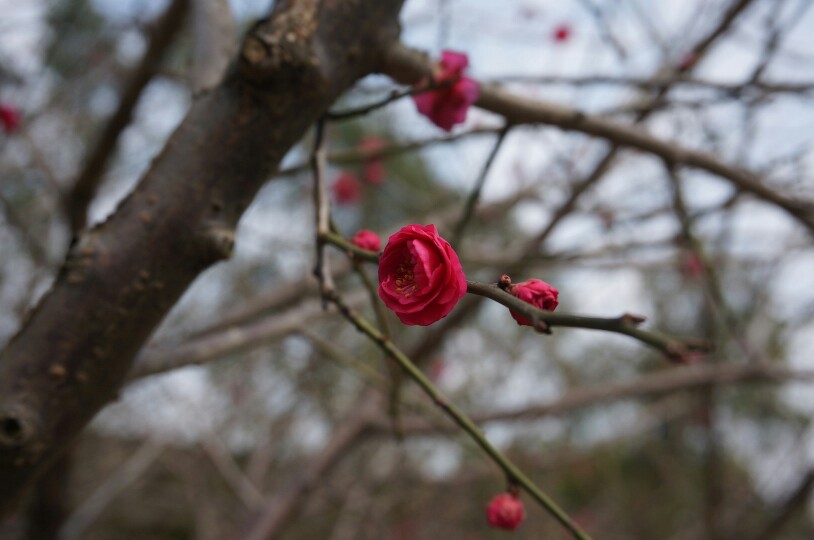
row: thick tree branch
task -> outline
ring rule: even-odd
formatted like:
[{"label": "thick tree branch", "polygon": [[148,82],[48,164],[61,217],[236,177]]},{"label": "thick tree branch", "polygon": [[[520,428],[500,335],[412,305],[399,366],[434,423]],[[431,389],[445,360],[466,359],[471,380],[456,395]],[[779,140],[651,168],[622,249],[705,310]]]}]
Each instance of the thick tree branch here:
[{"label": "thick tree branch", "polygon": [[231,253],[236,222],[265,180],[273,175],[283,155],[350,85],[363,75],[380,69],[386,43],[397,38],[400,0],[362,0],[343,2],[306,0],[277,2],[271,16],[250,29],[237,58],[218,87],[196,99],[186,117],[134,191],[105,223],[83,233],[71,250],[54,286],[0,356],[0,512],[10,509],[30,480],[60,453],[103,405],[115,397],[124,381],[136,353],[165,314],[199,273]]},{"label": "thick tree branch", "polygon": [[[783,209],[814,233],[814,205],[785,196],[764,185],[761,178],[753,172],[726,164],[713,155],[658,138],[637,127],[629,126],[562,105],[540,100],[534,100],[513,95],[495,86],[482,85],[480,97],[476,105],[482,108],[501,115],[512,125],[525,124],[543,124],[556,126],[569,131],[576,131],[606,139],[615,144],[638,149],[658,156],[668,163],[701,169],[728,180],[738,189],[752,194]],[[434,63],[423,53],[396,43],[389,51],[385,72],[400,83],[413,84],[430,75]]]}]

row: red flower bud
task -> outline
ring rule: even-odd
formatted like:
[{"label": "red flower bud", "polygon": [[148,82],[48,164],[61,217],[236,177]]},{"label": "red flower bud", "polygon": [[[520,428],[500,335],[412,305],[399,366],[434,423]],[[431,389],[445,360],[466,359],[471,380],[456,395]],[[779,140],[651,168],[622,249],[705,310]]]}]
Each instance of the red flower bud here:
[{"label": "red flower bud", "polygon": [[363,167],[363,177],[366,182],[373,185],[380,185],[384,183],[386,173],[385,170],[383,161],[380,159],[374,159],[366,162]]},{"label": "red flower bud", "polygon": [[466,119],[468,109],[478,99],[480,92],[479,84],[471,78],[463,76],[463,72],[468,64],[468,58],[466,54],[446,50],[442,52],[439,67],[440,72],[435,78],[435,82],[442,84],[454,79],[454,82],[437,89],[415,94],[413,98],[419,112],[429,118],[432,122],[446,131],[450,131],[455,124],[463,123]]},{"label": "red flower bud", "polygon": [[[538,279],[531,279],[509,286],[507,292],[523,301],[533,305],[539,309],[553,312],[558,305],[558,290],[549,284]],[[526,317],[514,311],[510,311],[511,315],[516,321],[520,325],[532,326],[532,321]]]},{"label": "red flower bud", "polygon": [[487,519],[490,527],[512,530],[516,529],[525,518],[525,510],[522,501],[514,495],[510,493],[501,493],[494,497],[489,503],[487,507]]},{"label": "red flower bud", "polygon": [[[385,171],[383,159],[378,158],[370,158],[366,160],[363,166],[363,179],[370,184],[377,185],[381,185],[385,179]],[[358,144],[359,149],[366,153],[371,152],[376,152],[382,148],[385,143],[383,139],[373,136],[369,136],[361,139]]]},{"label": "red flower bud", "polygon": [[332,187],[333,196],[338,204],[351,204],[357,202],[361,196],[361,185],[357,177],[353,174],[349,172],[343,172],[336,179]]},{"label": "red flower bud", "polygon": [[563,43],[569,40],[572,33],[572,29],[569,25],[565,24],[559,24],[554,30],[552,34],[552,38],[555,42],[559,43]]},{"label": "red flower bud", "polygon": [[424,226],[415,224],[406,226],[390,237],[380,259],[378,275],[379,281],[378,294],[387,307],[395,313],[404,325],[429,325],[448,315],[458,302],[466,293],[466,279],[457,255],[448,242],[440,237],[434,225]]},{"label": "red flower bud", "polygon": [[9,134],[13,133],[19,126],[21,122],[21,113],[17,108],[5,103],[0,103],[0,123],[2,123],[3,128],[6,133]]},{"label": "red flower bud", "polygon": [[693,52],[689,52],[684,55],[679,62],[678,66],[681,71],[685,71],[695,66],[698,60],[698,56]]},{"label": "red flower bud", "polygon": [[680,271],[685,278],[690,280],[700,278],[704,273],[704,265],[702,260],[696,251],[689,251],[684,253],[680,261]]},{"label": "red flower bud", "polygon": [[377,252],[380,250],[380,238],[376,233],[366,229],[362,229],[357,232],[354,235],[351,239],[351,243],[360,248]]}]

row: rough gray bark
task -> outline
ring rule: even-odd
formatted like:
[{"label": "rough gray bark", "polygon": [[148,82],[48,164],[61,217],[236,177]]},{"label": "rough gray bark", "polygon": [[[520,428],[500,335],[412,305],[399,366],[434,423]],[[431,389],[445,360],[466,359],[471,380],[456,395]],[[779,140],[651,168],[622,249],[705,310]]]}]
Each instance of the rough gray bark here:
[{"label": "rough gray bark", "polygon": [[278,0],[272,14],[249,32],[221,84],[199,97],[140,183],[107,221],[82,234],[70,251],[55,284],[0,356],[0,514],[17,503],[24,488],[53,461],[104,404],[115,398],[137,352],[165,314],[200,272],[231,253],[235,224],[265,180],[273,174],[284,154],[348,87],[360,77],[379,68],[385,44],[397,38],[400,0]]}]

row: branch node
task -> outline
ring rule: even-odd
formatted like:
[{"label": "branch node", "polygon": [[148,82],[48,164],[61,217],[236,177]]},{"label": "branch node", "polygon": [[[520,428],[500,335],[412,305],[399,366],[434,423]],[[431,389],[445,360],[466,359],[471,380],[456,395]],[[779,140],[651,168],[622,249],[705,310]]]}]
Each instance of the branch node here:
[{"label": "branch node", "polygon": [[549,325],[545,321],[539,320],[534,324],[535,331],[542,334],[547,334],[549,335],[553,333]]},{"label": "branch node", "polygon": [[234,248],[235,238],[234,228],[218,223],[212,224],[205,229],[204,237],[206,241],[211,248],[216,260],[227,259],[231,256]]},{"label": "branch node", "polygon": [[34,432],[33,423],[27,419],[25,414],[20,411],[7,409],[0,412],[0,447],[13,448],[19,448],[29,443],[33,436]]},{"label": "branch node", "polygon": [[624,313],[620,318],[621,322],[628,325],[637,326],[645,322],[646,321],[646,317],[629,313]]}]

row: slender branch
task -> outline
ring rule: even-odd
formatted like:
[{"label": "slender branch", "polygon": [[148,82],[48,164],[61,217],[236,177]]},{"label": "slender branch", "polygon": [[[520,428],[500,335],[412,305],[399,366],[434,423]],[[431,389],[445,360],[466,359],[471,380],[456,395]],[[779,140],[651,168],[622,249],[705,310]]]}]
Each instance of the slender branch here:
[{"label": "slender branch", "polygon": [[534,327],[544,331],[548,328],[557,326],[600,330],[627,335],[662,352],[670,359],[677,362],[684,362],[688,360],[687,355],[693,352],[707,352],[710,348],[704,343],[685,340],[681,341],[662,334],[638,328],[638,325],[645,321],[643,317],[627,314],[613,318],[601,318],[543,311],[501,290],[498,285],[467,281],[467,292],[473,294],[489,298],[530,319]]},{"label": "slender branch", "polygon": [[88,156],[84,167],[78,176],[66,201],[68,214],[74,234],[84,227],[87,219],[87,209],[103,179],[104,171],[115,150],[120,136],[130,123],[135,108],[144,90],[158,71],[161,61],[176,35],[181,28],[190,4],[190,0],[173,0],[165,13],[156,25],[148,47],[141,62],[122,91],[121,98],[117,109],[106,125]]},{"label": "slender branch", "polygon": [[[369,432],[372,419],[379,416],[383,405],[380,395],[373,390],[363,392],[351,412],[334,430],[331,440],[320,455],[315,458],[307,468],[305,478],[325,478],[333,467],[344,457],[348,455],[350,446]],[[256,521],[255,528],[265,533],[264,540],[270,540],[280,533],[297,514],[304,503],[312,486],[308,481],[302,480],[295,483],[276,503],[270,504]],[[480,298],[470,298],[461,302],[457,309],[427,333],[424,338],[410,351],[410,357],[420,360],[428,358],[443,343],[443,339],[451,330],[476,313]],[[392,425],[387,423],[388,431],[392,432]],[[334,444],[336,440],[341,440],[343,444]],[[344,435],[349,430],[352,436]],[[364,422],[360,422],[360,417],[364,417]]]},{"label": "slender branch", "polygon": [[0,514],[14,509],[28,483],[71,444],[84,425],[123,387],[136,354],[181,295],[203,270],[231,255],[237,221],[268,178],[272,177],[283,157],[346,89],[381,65],[386,43],[397,39],[401,0],[361,0],[349,3],[322,0],[275,3],[271,13],[248,31],[237,56],[219,85],[195,98],[186,116],[136,187],[105,222],[79,235],[53,285],[21,329],[0,354],[0,502]]},{"label": "slender branch", "polygon": [[[474,128],[474,129],[457,133],[441,135],[424,139],[386,144],[378,148],[362,150],[358,149],[334,151],[327,155],[328,162],[339,164],[349,164],[396,156],[404,153],[439,144],[453,143],[469,138],[497,133],[503,128]],[[304,172],[312,166],[306,161],[283,169],[276,174],[279,178]]]},{"label": "slender branch", "polygon": [[810,468],[803,476],[795,488],[788,496],[784,502],[777,508],[775,514],[769,523],[754,536],[752,540],[770,540],[779,536],[790,520],[805,508],[814,489],[814,469]]},{"label": "slender branch", "polygon": [[[753,172],[726,164],[713,155],[684,147],[678,144],[660,139],[639,128],[625,125],[562,105],[540,100],[532,100],[513,95],[493,86],[482,85],[478,106],[503,116],[509,124],[546,124],[603,138],[619,145],[635,148],[658,156],[668,162],[705,170],[728,180],[739,189],[750,193],[783,209],[814,233],[814,205],[785,196],[764,185],[762,179]],[[399,82],[409,83],[425,75],[432,67],[432,62],[422,53],[397,44],[389,50],[386,72]],[[743,0],[737,4],[749,4]]]},{"label": "slender branch", "polygon": [[246,508],[250,510],[259,507],[265,500],[256,487],[243,472],[228,449],[221,440],[219,434],[212,429],[208,433],[204,434],[203,439],[199,444],[214,466],[224,481]]},{"label": "slender branch", "polygon": [[288,523],[297,516],[307,496],[330,472],[350,450],[355,445],[359,443],[370,430],[370,420],[375,412],[381,407],[381,400],[374,390],[367,390],[357,404],[342,423],[333,431],[329,440],[312,462],[301,472],[291,485],[272,501],[265,505],[255,516],[246,533],[242,536],[242,540],[271,540],[279,535]]},{"label": "slender branch", "polygon": [[[555,211],[550,221],[537,237],[533,239],[524,246],[523,253],[536,252],[540,246],[551,234],[567,215],[572,212],[581,196],[604,176],[612,167],[619,150],[620,144],[614,143],[586,176],[574,184],[570,195]],[[671,76],[658,75],[655,79],[664,78],[664,83],[656,88],[656,94],[637,100],[640,108],[634,120],[635,124],[642,123],[656,110],[663,99],[668,93],[676,78],[687,75],[693,67],[678,70],[670,65],[664,65],[660,71]],[[744,10],[748,5],[750,1],[738,1],[732,8],[712,30],[693,47],[695,58],[700,59],[712,45],[717,37],[721,35],[730,27],[736,15]],[[513,266],[510,271],[515,272]]]},{"label": "slender branch", "polygon": [[[472,415],[472,420],[478,423],[529,421],[567,413],[588,407],[619,400],[653,398],[678,392],[714,386],[719,387],[736,384],[778,383],[787,382],[814,382],[814,370],[797,370],[766,364],[744,364],[699,365],[680,367],[639,377],[633,380],[614,383],[605,382],[573,389],[562,396],[548,403],[507,410],[485,412]],[[403,427],[406,435],[443,431],[443,428],[430,424],[424,419],[409,417],[404,419]],[[377,429],[388,429],[384,422],[377,422]]]},{"label": "slender branch", "polygon": [[491,78],[483,82],[490,84],[521,83],[549,85],[583,86],[602,85],[630,86],[645,90],[651,90],[658,89],[670,84],[674,85],[691,86],[713,90],[732,97],[739,97],[752,91],[768,94],[777,93],[806,94],[814,91],[814,82],[795,83],[791,82],[767,82],[760,80],[755,81],[749,80],[742,83],[727,83],[689,77],[684,75],[677,77],[647,78],[607,75],[592,75],[576,77],[546,76],[504,75]]},{"label": "slender branch", "polygon": [[388,339],[379,332],[366,320],[348,306],[335,291],[329,295],[330,300],[337,305],[343,315],[361,332],[365,334],[386,353],[395,359],[408,376],[413,379],[426,394],[465,432],[470,436],[480,448],[500,466],[511,483],[519,485],[578,540],[590,540],[589,536],[552,500],[544,493],[512,462],[486,439],[479,427],[454,404],[447,399],[409,358]]},{"label": "slender branch", "polygon": [[[697,352],[707,352],[711,349],[707,343],[693,340],[680,340],[655,332],[641,329],[637,326],[645,321],[643,317],[627,314],[613,318],[601,318],[551,312],[540,310],[531,305],[516,298],[500,289],[497,285],[467,281],[467,293],[489,298],[529,318],[537,329],[543,330],[547,327],[557,326],[600,330],[627,335],[660,351],[673,361],[686,362],[690,353]],[[326,241],[365,257],[372,262],[378,261],[378,254],[357,248],[339,236],[331,234],[326,237]]]},{"label": "slender branch", "polygon": [[[401,391],[403,383],[403,377],[402,372],[391,358],[385,354],[384,361],[390,373],[390,382],[388,406],[388,411],[391,419],[394,435],[399,439],[403,436],[400,427],[400,409]],[[384,307],[377,294],[376,286],[367,273],[363,265],[350,254],[354,268],[368,293],[373,310],[380,330],[385,337],[390,338],[390,331]]]},{"label": "slender branch", "polygon": [[506,136],[510,130],[510,126],[505,126],[499,133],[491,151],[486,160],[482,168],[479,176],[474,186],[467,199],[459,221],[453,230],[452,245],[458,247],[463,237],[464,232],[473,214],[476,205],[481,195],[482,190],[489,172]]},{"label": "slender branch", "polygon": [[81,538],[86,530],[102,513],[112,500],[140,478],[149,467],[159,456],[164,449],[163,445],[152,439],[147,439],[114,471],[107,477],[101,485],[76,508],[66,521],[59,537],[64,540],[77,540]]},{"label": "slender branch", "polygon": [[314,274],[317,278],[321,295],[323,299],[323,306],[327,306],[325,299],[328,292],[334,290],[334,284],[329,262],[324,250],[325,236],[331,232],[330,202],[325,181],[326,157],[326,151],[323,145],[324,139],[325,120],[324,117],[318,121],[315,132],[314,149],[312,155],[312,166],[314,182],[314,203],[316,214],[316,262]]},{"label": "slender branch", "polygon": [[[139,355],[129,375],[130,381],[188,366],[201,365],[232,354],[253,349],[297,332],[305,325],[332,314],[324,310],[318,300],[312,299],[303,302],[283,312],[275,312],[265,317],[238,325],[233,325],[177,343],[157,343],[144,349]],[[354,306],[363,304],[367,297],[366,291],[359,290],[348,294],[348,302]]]},{"label": "slender branch", "polygon": [[343,351],[333,343],[306,328],[301,330],[300,334],[306,338],[318,352],[336,363],[353,371],[369,386],[378,390],[386,394],[388,382],[386,378],[369,363]]},{"label": "slender branch", "polygon": [[379,259],[379,254],[375,252],[363,249],[353,244],[341,235],[330,231],[320,233],[320,241],[323,243],[331,244],[348,254],[357,259],[373,263],[378,263]]},{"label": "slender branch", "polygon": [[712,309],[722,320],[725,327],[750,361],[758,361],[757,357],[741,329],[736,316],[724,296],[723,289],[717,272],[701,242],[694,230],[693,221],[685,204],[682,183],[680,176],[670,164],[665,163],[665,169],[672,185],[674,211],[679,222],[682,240],[698,260],[702,269],[702,278],[707,290]]},{"label": "slender branch", "polygon": [[427,83],[404,89],[393,89],[387,98],[371,104],[347,110],[334,112],[330,111],[326,113],[325,118],[331,121],[345,120],[366,115],[405,97],[422,93],[428,91],[448,87],[456,82],[459,78],[453,78],[438,82],[431,80]]}]

